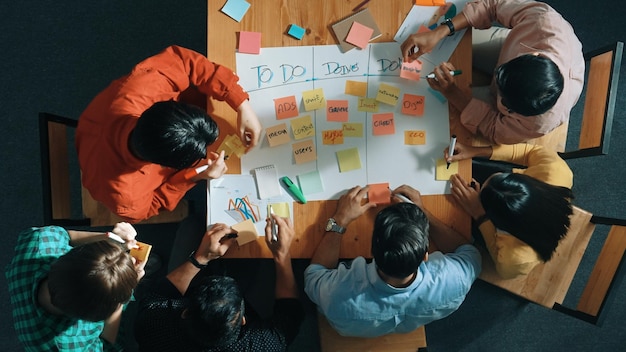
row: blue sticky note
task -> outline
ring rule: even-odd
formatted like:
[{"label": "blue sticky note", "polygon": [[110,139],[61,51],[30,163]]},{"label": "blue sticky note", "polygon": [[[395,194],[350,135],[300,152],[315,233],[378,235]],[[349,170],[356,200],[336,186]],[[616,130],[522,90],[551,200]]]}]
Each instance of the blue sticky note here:
[{"label": "blue sticky note", "polygon": [[222,8],[221,11],[238,22],[240,22],[242,18],[250,7],[250,3],[244,0],[228,0]]},{"label": "blue sticky note", "polygon": [[323,185],[319,171],[315,170],[310,172],[303,174],[298,175],[298,179],[301,189],[304,194],[311,194],[325,191]]},{"label": "blue sticky note", "polygon": [[442,103],[445,103],[447,100],[444,95],[439,92],[435,90],[430,87],[428,87],[428,91],[438,100]]},{"label": "blue sticky note", "polygon": [[295,24],[291,24],[289,29],[287,33],[297,39],[301,40],[305,33],[305,29]]}]

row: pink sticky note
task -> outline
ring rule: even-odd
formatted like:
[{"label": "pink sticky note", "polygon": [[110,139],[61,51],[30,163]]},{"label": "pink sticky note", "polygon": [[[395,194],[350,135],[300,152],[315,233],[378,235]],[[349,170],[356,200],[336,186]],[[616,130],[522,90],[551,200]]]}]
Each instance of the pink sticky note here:
[{"label": "pink sticky note", "polygon": [[368,195],[368,202],[378,204],[387,204],[391,202],[391,192],[389,188],[389,183],[380,183],[376,184],[369,184]]},{"label": "pink sticky note", "polygon": [[372,28],[368,27],[357,22],[353,22],[349,32],[345,40],[345,41],[358,47],[362,48],[366,47],[374,31]]},{"label": "pink sticky note", "polygon": [[298,116],[299,111],[297,105],[295,96],[290,96],[274,99],[274,101],[276,116],[278,120]]},{"label": "pink sticky note", "polygon": [[406,79],[420,81],[420,73],[422,68],[422,64],[419,60],[415,60],[412,62],[403,62],[401,68],[400,77]]},{"label": "pink sticky note", "polygon": [[261,46],[261,32],[250,32],[242,31],[239,35],[239,45],[238,49],[240,53],[259,54]]},{"label": "pink sticky note", "polygon": [[416,95],[405,93],[403,97],[402,108],[401,112],[406,115],[417,116],[423,116],[424,111],[425,97],[423,96]]},{"label": "pink sticky note", "polygon": [[349,118],[348,113],[348,100],[327,100],[327,121],[342,122],[347,122]]},{"label": "pink sticky note", "polygon": [[393,113],[381,113],[377,114],[373,114],[372,117],[373,131],[373,135],[385,135],[394,134],[395,132],[394,116]]},{"label": "pink sticky note", "polygon": [[429,28],[423,25],[419,25],[421,26],[419,27],[417,33],[421,33],[428,32],[431,30]]}]

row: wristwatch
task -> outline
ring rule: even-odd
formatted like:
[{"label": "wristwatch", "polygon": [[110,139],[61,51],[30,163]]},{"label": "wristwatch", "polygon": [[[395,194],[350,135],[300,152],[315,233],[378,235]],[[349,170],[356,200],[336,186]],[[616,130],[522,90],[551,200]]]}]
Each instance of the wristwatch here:
[{"label": "wristwatch", "polygon": [[202,270],[208,266],[208,262],[207,264],[201,264],[195,259],[194,255],[196,251],[195,250],[191,252],[187,259],[190,262],[197,268]]},{"label": "wristwatch", "polygon": [[444,25],[444,24],[448,26],[450,33],[447,35],[450,36],[451,36],[455,34],[455,28],[453,23],[451,19],[449,18],[443,22],[439,25]]},{"label": "wristwatch", "polygon": [[326,232],[335,232],[340,234],[344,234],[346,232],[346,228],[339,225],[337,223],[334,218],[329,218],[328,220],[325,228]]}]

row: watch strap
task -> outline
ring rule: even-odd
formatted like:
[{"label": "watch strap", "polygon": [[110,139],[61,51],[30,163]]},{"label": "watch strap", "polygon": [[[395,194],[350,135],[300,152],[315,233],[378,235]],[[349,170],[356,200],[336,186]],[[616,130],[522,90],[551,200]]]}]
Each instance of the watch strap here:
[{"label": "watch strap", "polygon": [[196,259],[194,256],[194,255],[196,251],[195,250],[191,252],[187,259],[190,262],[197,268],[199,269],[203,269],[207,267],[208,266],[208,262],[207,264],[200,264]]},{"label": "watch strap", "polygon": [[329,232],[335,232],[340,234],[344,234],[346,232],[346,228],[339,225],[337,223],[334,218],[329,218],[329,220],[327,221],[331,222],[331,226],[329,230],[326,231]]},{"label": "watch strap", "polygon": [[451,36],[455,34],[455,28],[453,23],[451,19],[449,18],[440,24],[443,25],[447,25],[447,28],[448,26],[450,33],[447,35],[450,36]]}]

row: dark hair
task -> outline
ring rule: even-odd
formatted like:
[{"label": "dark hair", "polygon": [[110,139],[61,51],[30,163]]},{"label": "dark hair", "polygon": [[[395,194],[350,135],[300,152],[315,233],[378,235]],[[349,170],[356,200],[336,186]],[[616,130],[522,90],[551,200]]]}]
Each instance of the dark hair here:
[{"label": "dark hair", "polygon": [[51,303],[69,317],[90,321],[101,321],[106,319],[122,304],[129,301],[132,293],[138,282],[138,276],[130,256],[122,246],[106,241],[98,241],[74,247],[67,253],[56,260],[51,266],[48,276],[48,283],[51,299]]},{"label": "dark hair", "polygon": [[185,329],[190,335],[191,339],[203,347],[226,347],[236,340],[240,331],[243,317],[245,312],[243,299],[237,284],[233,278],[221,276],[196,276],[190,285],[185,295],[188,302],[184,322]]},{"label": "dark hair", "polygon": [[514,173],[501,173],[492,175],[480,193],[480,199],[488,217],[498,229],[504,230],[527,244],[535,250],[544,261],[550,260],[559,242],[567,233],[570,223],[570,216],[572,212],[571,200],[574,196],[569,188],[550,185],[527,175]]},{"label": "dark hair", "polygon": [[404,278],[416,272],[423,260],[428,250],[428,242],[429,224],[426,216],[422,210],[414,204],[406,203],[396,203],[379,212],[375,219],[372,240],[372,253],[378,269],[387,275],[396,278]]},{"label": "dark hair", "polygon": [[526,116],[531,116],[543,114],[554,106],[563,91],[564,79],[557,65],[550,59],[542,56],[527,54],[511,60],[498,67],[495,72],[495,79],[501,95],[503,105],[517,113]]},{"label": "dark hair", "polygon": [[190,167],[197,161],[206,157],[206,148],[216,140],[219,134],[219,130],[215,121],[202,109],[196,106],[170,100],[156,103],[142,113],[131,135],[129,142],[132,150],[140,159],[161,165],[177,169],[182,169]]}]

